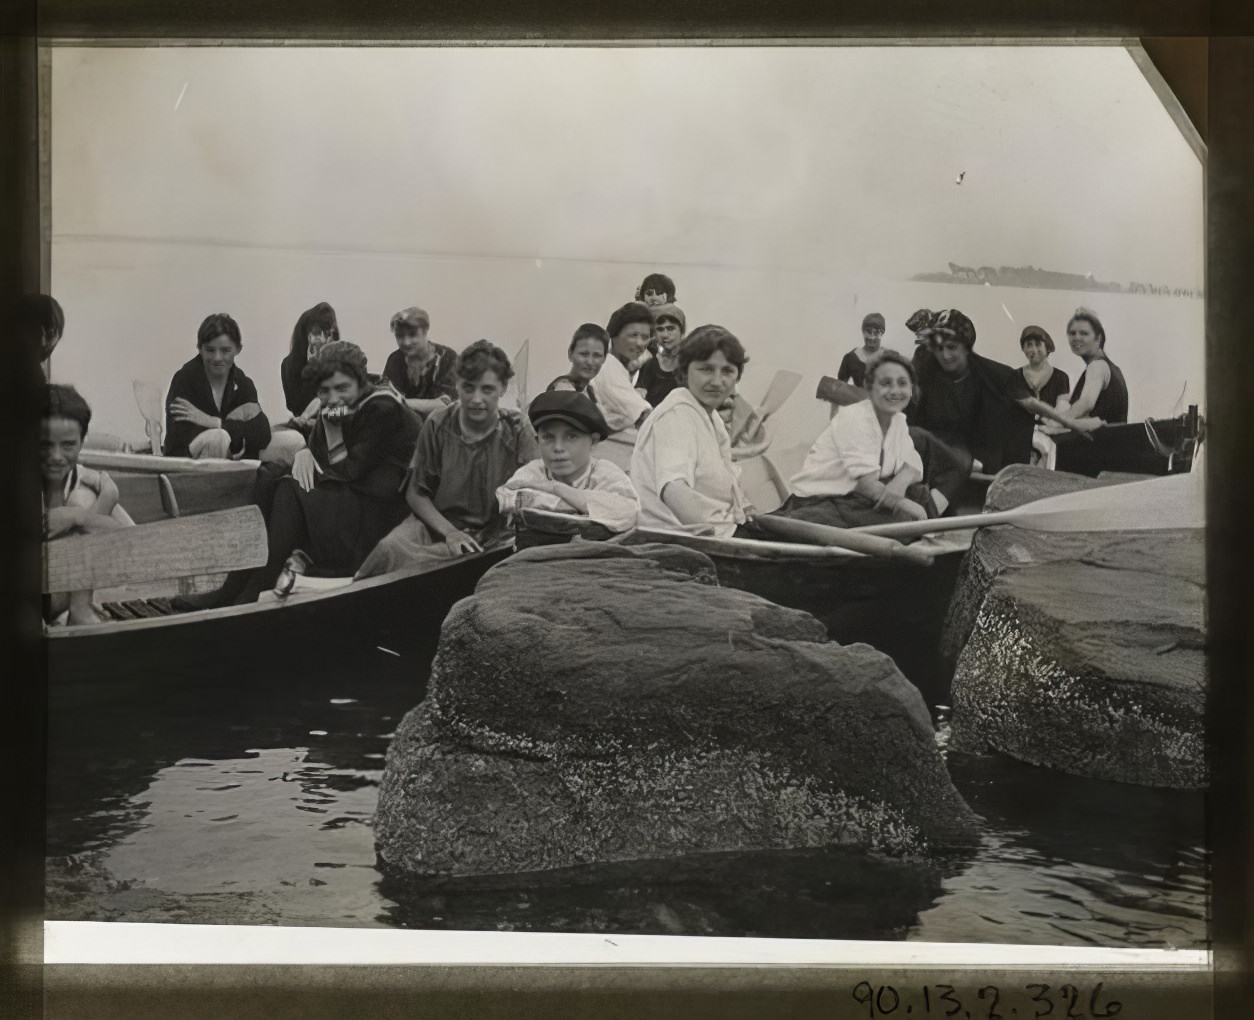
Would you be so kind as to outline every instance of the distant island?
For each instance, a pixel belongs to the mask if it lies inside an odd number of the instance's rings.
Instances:
[[[915,274],[910,280],[918,282],[952,283],[1049,289],[1111,292],[1197,298],[1204,296],[1201,288],[1185,288],[1137,282],[1122,283],[1098,281],[1090,274],[1079,274],[1043,269],[1032,266],[968,267],[949,262],[947,272],[929,272]]]

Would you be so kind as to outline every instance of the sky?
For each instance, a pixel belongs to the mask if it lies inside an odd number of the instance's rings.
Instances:
[[[143,437],[130,386],[136,378],[162,386],[195,351],[196,327],[208,313],[230,312],[245,336],[239,364],[255,381],[270,417],[284,419],[278,367],[299,312],[323,300],[336,307],[343,336],[362,345],[376,371],[394,346],[386,324],[395,310],[418,304],[432,315],[432,338],[458,350],[484,336],[513,353],[529,340],[533,392],[566,368],[566,343],[580,322],[604,323],[650,270],[674,277],[690,327],[715,321],[740,336],[752,356],[741,391],[756,403],[779,368],[806,376],[775,424],[781,444],[803,451],[828,420],[813,388],[858,340],[862,314],[879,310],[890,322],[884,345],[910,349],[904,321],[916,308],[959,306],[977,323],[980,353],[1018,365],[1018,332],[1027,322],[1045,326],[1059,341],[1077,304],[1095,304],[1132,391],[1133,414],[1166,417],[1201,399],[1204,373],[1203,302],[1185,298],[910,283],[912,275],[960,266],[1023,265],[1197,291],[1204,285],[1203,166],[1126,50],[1119,47],[996,47],[234,48],[214,47],[54,48],[52,56],[52,289],[67,311],[66,335],[53,360],[53,378],[81,386],[103,431]],[[1075,377],[1083,367],[1062,346],[1054,362]]]
[[[54,234],[63,237],[173,237],[228,244],[420,254],[489,255],[867,272],[898,278],[957,264],[1034,265],[1117,280],[1201,286],[1202,205],[1163,201],[1164,187],[1201,188],[1201,166],[1125,50],[1087,47],[1007,47],[339,49],[187,48],[56,50],[54,62]]]

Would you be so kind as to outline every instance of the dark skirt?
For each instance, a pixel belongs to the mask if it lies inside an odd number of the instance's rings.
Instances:
[[[313,560],[312,576],[341,576],[355,573],[375,545],[408,515],[409,508],[399,494],[394,498],[383,500],[367,497],[342,484],[322,484],[307,492],[288,476],[278,484],[270,517],[270,529],[277,545],[303,549]]]
[[[807,497],[792,495],[774,515],[837,528],[855,528],[890,523],[895,519],[890,511],[882,508],[877,509],[873,500],[859,493],[851,493],[840,496],[817,496]],[[937,515],[926,483],[917,483],[907,488],[906,497],[919,503],[928,510],[929,518]]]

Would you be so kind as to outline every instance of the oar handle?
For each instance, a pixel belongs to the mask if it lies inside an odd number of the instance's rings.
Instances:
[[[798,541],[821,545],[837,546],[870,555],[899,559],[925,566],[931,564],[933,557],[923,550],[904,545],[896,540],[849,529],[840,528],[768,514],[756,518],[756,523],[766,531]]]
[[[896,539],[915,538],[930,534],[947,531],[969,529],[1002,524],[1013,524],[1021,518],[1022,514],[1015,510],[916,521],[898,522],[864,527],[856,529],[856,534],[870,536],[890,537]]]

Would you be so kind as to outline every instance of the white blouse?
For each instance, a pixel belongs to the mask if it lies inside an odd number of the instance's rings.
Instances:
[[[801,470],[790,482],[791,493],[801,497],[846,495],[854,491],[859,478],[871,473],[883,481],[889,481],[907,464],[922,474],[922,461],[910,437],[904,413],[895,413],[886,432],[882,430],[871,401],[865,400],[841,408],[810,449]]]

